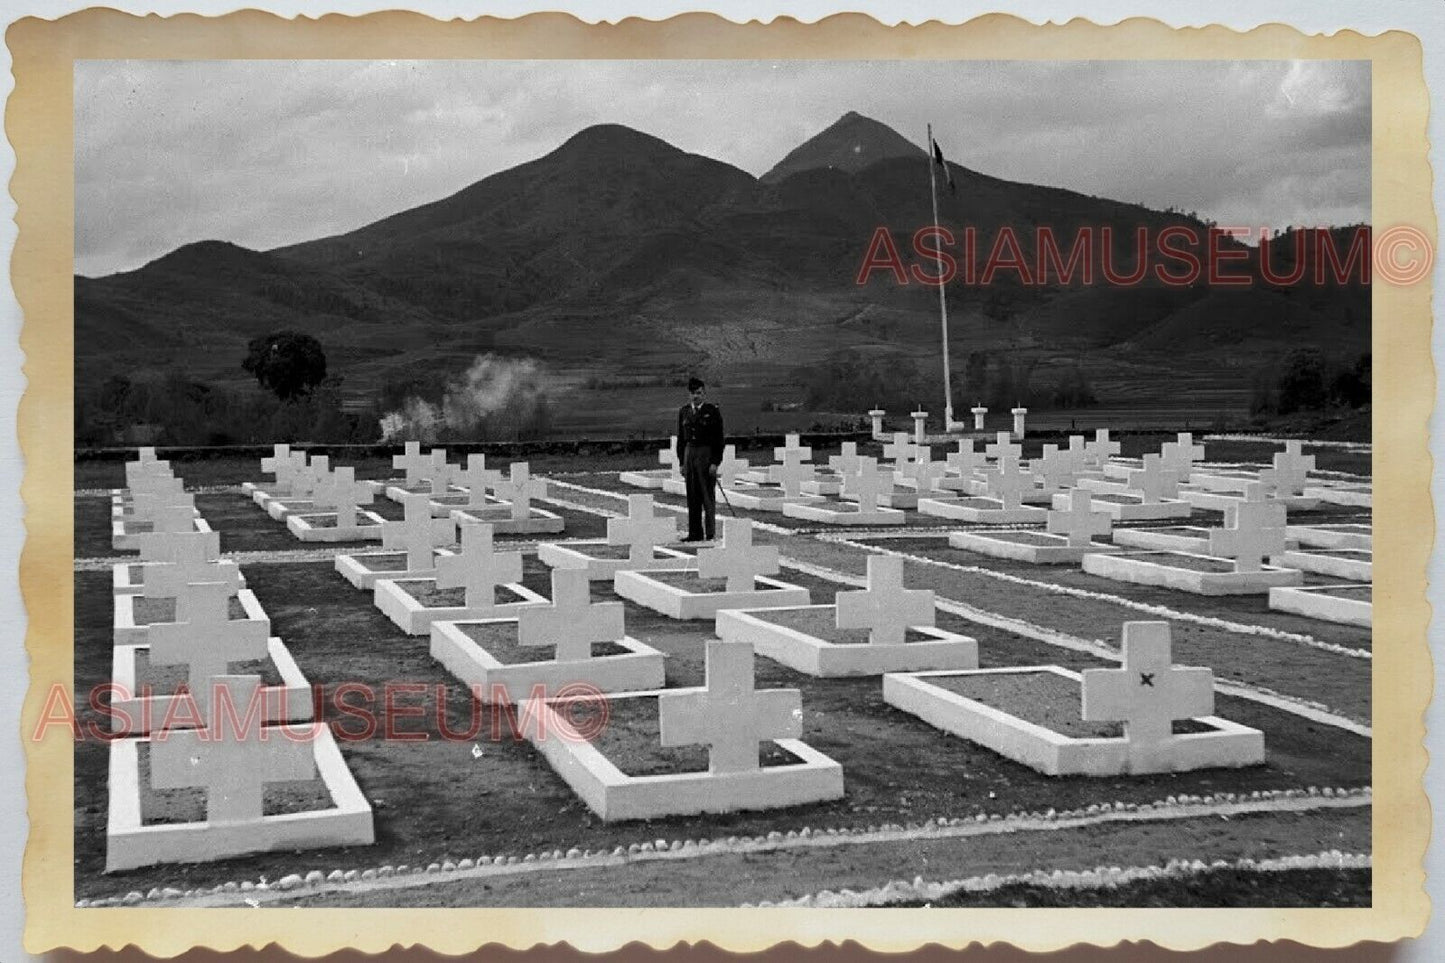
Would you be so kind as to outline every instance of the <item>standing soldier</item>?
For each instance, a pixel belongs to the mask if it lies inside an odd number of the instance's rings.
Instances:
[[[715,511],[717,471],[724,452],[724,433],[721,412],[715,404],[704,402],[705,384],[700,378],[692,377],[687,384],[691,400],[679,410],[677,436],[677,458],[683,472],[688,506],[688,534],[684,542],[711,541],[715,538]]]

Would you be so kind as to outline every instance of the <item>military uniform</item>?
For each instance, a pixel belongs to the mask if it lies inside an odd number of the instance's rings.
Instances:
[[[677,458],[683,474],[688,505],[688,538],[712,540],[715,536],[715,508],[716,496],[715,481],[709,469],[721,463],[724,447],[723,418],[717,406],[707,401],[695,407],[690,403],[683,405],[678,414]]]

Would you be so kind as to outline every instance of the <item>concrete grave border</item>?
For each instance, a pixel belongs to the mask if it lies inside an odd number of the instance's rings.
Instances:
[[[1303,585],[1303,572],[1263,564],[1258,572],[1208,572],[1167,565],[1160,561],[1151,561],[1150,557],[1166,558],[1175,555],[1187,555],[1195,553],[1160,551],[1147,551],[1118,554],[1088,554],[1082,558],[1082,571],[1115,581],[1168,588],[1207,596],[1264,594],[1273,587]]]
[[[391,578],[378,578],[373,585],[375,606],[409,636],[428,635],[432,623],[440,621],[474,621],[494,618],[505,619],[525,608],[548,604],[549,599],[520,583],[512,583],[500,586],[521,597],[523,601],[498,604],[490,613],[463,606],[429,608],[423,606],[398,583],[410,581],[434,581],[434,577],[413,577]]]
[[[840,798],[845,794],[842,765],[797,739],[773,739],[775,744],[802,762],[796,765],[765,767],[745,772],[716,774],[707,772],[632,777],[623,773],[589,742],[555,734],[566,730],[566,723],[552,707],[559,699],[527,704],[536,711],[537,724],[523,726],[525,736],[595,815],[608,822],[708,813],[722,813],[780,808]],[[610,699],[656,698],[662,691],[618,693]]]
[[[113,740],[109,745],[109,802],[106,836],[106,873],[166,863],[207,862],[259,852],[339,846],[371,845],[374,841],[373,812],[342,756],[327,725],[311,725],[317,735],[312,744],[317,771],[333,801],[333,808],[300,813],[263,816],[258,822],[213,826],[206,821],[145,826],[141,822],[138,745],[149,738]],[[274,737],[288,738],[283,732]]]
[[[1372,627],[1372,603],[1330,595],[1330,590],[1353,586],[1334,586],[1282,587],[1272,588],[1269,593],[1268,605],[1271,610],[1288,612],[1319,620],[1368,628]]]
[[[111,733],[133,736],[149,735],[150,727],[140,725],[143,718],[148,718],[154,726],[162,723],[176,698],[175,694],[159,694],[143,697],[136,694],[135,659],[138,649],[149,649],[149,642],[133,645],[120,645],[113,648],[112,682],[132,695],[128,699],[111,698]],[[313,717],[313,703],[310,685],[280,638],[273,636],[267,639],[268,654],[283,682],[282,686],[264,686],[259,690],[265,699],[266,714],[262,724],[310,722]],[[130,716],[131,728],[127,729],[124,721],[113,714],[123,712]]]
[[[494,686],[503,686],[508,699],[515,705],[528,700],[534,687],[540,685],[554,695],[570,684],[583,683],[601,692],[621,692],[661,688],[665,685],[663,653],[627,635],[612,642],[629,650],[626,654],[593,657],[583,661],[559,662],[551,658],[521,663],[502,663],[462,630],[462,625],[509,622],[517,625],[517,618],[509,618],[433,621],[430,627],[430,654],[456,678],[473,689],[474,698],[483,704],[489,704]]]
[[[649,578],[647,570],[622,570],[614,578],[613,590],[621,597],[677,620],[697,620],[714,618],[721,609],[735,609],[802,606],[811,604],[811,597],[807,589],[762,575],[755,576],[755,589],[744,592],[688,592]],[[696,574],[695,568],[677,570]]]
[[[134,619],[136,601],[142,597],[137,593],[115,595],[113,601],[113,646],[149,644],[149,632],[150,624],[138,625]],[[243,588],[236,593],[235,597],[246,612],[245,619],[266,623],[269,629],[270,620],[253,592]]]
[[[719,611],[716,616],[715,634],[725,641],[751,643],[756,653],[808,675],[821,678],[875,676],[892,672],[976,668],[978,663],[976,639],[930,626],[909,627],[916,633],[931,636],[931,640],[894,645],[870,643],[839,644],[767,621],[753,613],[805,608],[835,610],[837,605],[809,605],[756,610],[732,609]]]
[[[581,549],[587,546],[610,546],[606,539],[588,539],[569,542],[545,542],[538,545],[537,554],[540,561],[552,568],[586,568],[589,581],[611,580],[619,571],[629,570],[632,564],[628,558],[599,558],[588,554]],[[696,567],[696,555],[659,545],[653,548],[654,559],[650,562],[642,563],[639,567],[655,571],[690,569]]]
[[[1073,738],[929,683],[930,677],[970,675],[1051,673],[1083,684],[1081,674],[1056,666],[1044,665],[916,673],[893,673],[883,676],[883,693],[885,702],[939,729],[982,746],[1047,775],[1116,776],[1130,774],[1128,744],[1124,738]],[[1214,727],[1213,731],[1175,736],[1171,745],[1174,766],[1162,772],[1221,767],[1237,768],[1265,762],[1264,733],[1213,715],[1198,717],[1195,721]]]

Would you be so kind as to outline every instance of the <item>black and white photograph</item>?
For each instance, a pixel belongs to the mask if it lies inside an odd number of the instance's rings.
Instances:
[[[1378,907],[1373,619],[1374,359],[1382,331],[1375,293],[1429,282],[1433,221],[1378,223],[1378,77],[1370,59],[1273,59],[76,59],[72,73],[73,145],[73,678],[47,684],[27,740],[65,740],[73,765],[74,910],[497,908],[1306,910]]]

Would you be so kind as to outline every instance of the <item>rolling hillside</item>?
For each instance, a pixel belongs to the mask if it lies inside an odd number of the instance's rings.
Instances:
[[[884,125],[852,113],[793,151],[761,178],[623,126],[587,127],[544,157],[485,178],[447,198],[390,216],[350,233],[258,253],[219,240],[187,245],[132,272],[74,282],[78,383],[96,384],[116,371],[134,376],[177,365],[202,380],[239,383],[246,340],[285,327],[317,336],[350,396],[364,398],[389,379],[446,377],[486,352],[534,357],[567,386],[601,378],[655,380],[698,368],[762,397],[795,394],[796,370],[847,350],[886,366],[937,367],[937,291],[921,284],[898,285],[883,271],[861,287],[853,282],[875,228],[886,225],[903,248],[914,230],[931,222],[925,153]],[[1022,283],[1017,271],[1002,271],[989,286],[955,281],[949,288],[955,368],[962,371],[970,353],[993,352],[1043,365],[1080,364],[1112,384],[1144,366],[1196,368],[1227,345],[1234,357],[1255,362],[1309,342],[1345,356],[1369,350],[1369,288],[1357,286],[1280,291],[1263,284],[1224,291],[1195,286]],[[1002,230],[1015,230],[1025,262],[1036,263],[1035,231],[1047,226],[1067,245],[1080,228],[1112,230],[1114,268],[1129,268],[1134,230],[1205,226],[1183,215],[996,177],[953,165],[957,194],[940,198],[943,225],[978,231],[977,268]],[[1222,385],[1247,386],[1251,371],[1210,364]],[[1088,256],[1098,275],[1104,255],[1098,242]]]

